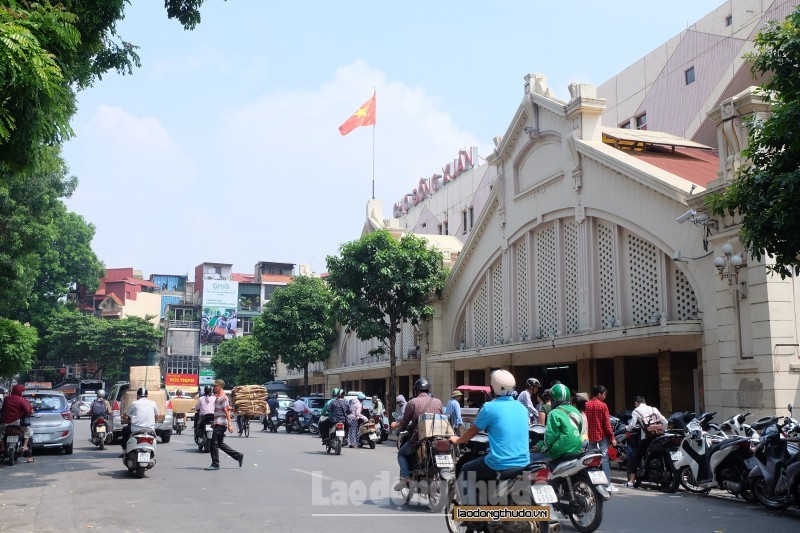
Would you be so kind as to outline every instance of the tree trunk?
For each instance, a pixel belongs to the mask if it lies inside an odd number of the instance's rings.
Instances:
[[[309,381],[308,372],[308,364],[306,364],[304,368],[304,390],[305,396],[309,396],[310,395],[309,388],[309,384],[308,379]]]
[[[389,412],[392,413],[396,412],[397,408],[396,402],[397,390],[396,347],[396,321],[390,319],[390,336],[389,340],[390,362],[390,371],[389,396],[387,399],[387,403],[390,407]]]

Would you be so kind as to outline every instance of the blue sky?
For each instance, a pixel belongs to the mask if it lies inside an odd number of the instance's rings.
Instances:
[[[670,2],[590,1],[408,1],[403,2],[329,1],[205,0],[201,24],[191,32],[169,19],[159,0],[133,0],[118,28],[119,35],[138,46],[143,66],[130,76],[109,75],[79,95],[79,111],[72,123],[77,136],[65,145],[64,156],[80,185],[67,205],[97,227],[92,247],[107,267],[134,267],[148,274],[185,274],[204,261],[232,263],[236,272],[251,273],[257,261],[281,261],[311,264],[316,272],[326,271],[325,256],[337,253],[340,244],[360,237],[372,184],[372,128],[359,128],[343,138],[336,129],[377,89],[377,122],[375,132],[376,198],[383,200],[385,217],[390,217],[392,204],[454,157],[462,146],[479,146],[481,157],[489,156],[493,136],[504,134],[521,100],[525,73],[543,72],[557,97],[567,99],[569,82],[602,83],[722,4],[721,0],[674,0]]]

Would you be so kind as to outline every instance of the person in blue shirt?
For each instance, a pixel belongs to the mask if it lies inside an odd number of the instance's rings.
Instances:
[[[446,410],[449,422],[457,436],[461,434],[460,428],[463,424],[461,413],[461,408],[459,400],[463,395],[460,390],[454,390],[452,393],[451,398],[446,407]]]
[[[491,386],[495,399],[483,405],[474,422],[461,436],[449,437],[454,446],[468,442],[480,431],[485,431],[488,435],[490,450],[488,454],[468,462],[463,465],[457,482],[464,505],[476,505],[476,481],[495,480],[497,472],[512,468],[524,467],[529,464],[528,434],[529,422],[528,410],[520,402],[513,399],[512,393],[515,389],[515,379],[511,373],[501,369],[493,372],[491,376]]]

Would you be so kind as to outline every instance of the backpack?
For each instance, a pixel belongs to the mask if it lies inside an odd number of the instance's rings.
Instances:
[[[95,415],[102,416],[106,414],[106,406],[104,401],[100,399],[96,399],[92,404],[92,414]]]
[[[653,439],[663,435],[665,431],[656,410],[654,408],[652,414],[645,419],[642,419],[643,429],[647,439]]]

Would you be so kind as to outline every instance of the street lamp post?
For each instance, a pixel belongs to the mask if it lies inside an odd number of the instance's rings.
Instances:
[[[717,270],[720,280],[728,280],[729,288],[734,300],[734,316],[736,324],[737,338],[738,343],[737,350],[740,358],[744,357],[741,325],[740,300],[747,297],[746,288],[746,281],[739,282],[738,275],[741,268],[745,265],[744,252],[733,255],[733,246],[726,242],[722,247],[723,256],[718,256],[714,258],[713,263]]]

